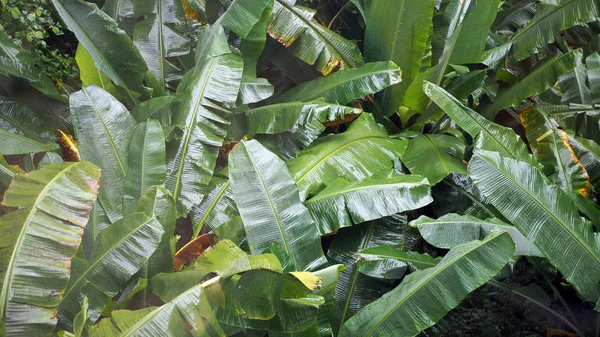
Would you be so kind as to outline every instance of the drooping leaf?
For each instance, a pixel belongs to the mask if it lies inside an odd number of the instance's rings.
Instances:
[[[600,295],[598,284],[600,280],[600,247],[591,230],[590,223],[579,215],[577,207],[565,192],[548,181],[538,169],[526,163],[503,157],[494,152],[480,151],[470,160],[469,173],[476,184],[500,212],[518,228],[520,232],[536,246],[579,292],[585,300],[596,301]]]
[[[96,86],[91,85],[69,96],[70,106],[76,137],[78,141],[81,158],[92,162],[101,168],[103,173],[99,198],[106,213],[111,221],[115,221],[123,216],[124,181],[127,174],[127,162],[130,140],[135,128],[135,122],[125,107],[117,100],[107,92]]]
[[[161,87],[162,91],[166,91],[170,77],[175,72],[179,70],[173,63],[169,62],[168,58],[180,56],[189,53],[189,42],[186,38],[176,31],[173,27],[179,23],[183,15],[181,8],[176,4],[175,0],[155,0],[151,2],[144,2],[143,7],[147,14],[144,19],[136,23],[133,36],[133,41],[149,68]]]
[[[95,244],[96,239],[99,233],[104,229],[108,227],[111,223],[104,210],[100,202],[96,201],[93,205],[89,219],[84,231],[82,238],[82,246],[85,258],[88,259],[91,257],[91,253]]]
[[[283,160],[288,162],[294,159],[302,150],[310,145],[324,132],[326,128],[322,123],[315,119],[303,125],[296,125],[291,130],[275,135],[266,135],[257,134],[254,138],[260,141],[264,146]]]
[[[429,97],[453,119],[455,123],[459,126],[475,139],[473,146],[482,149],[492,151],[497,151],[504,156],[524,161],[531,163],[535,163],[535,159],[529,153],[526,146],[517,134],[512,130],[489,121],[479,114],[465,106],[443,89],[431,83],[424,84],[424,90]]]
[[[358,182],[350,183],[343,178],[339,178],[313,197],[304,201],[316,222],[321,234],[325,234],[333,232],[340,228],[414,209],[422,207],[432,202],[429,183],[423,177],[415,175],[396,175],[392,172],[381,172]]]
[[[350,68],[360,66],[364,61],[358,46],[353,42],[342,37],[321,25],[314,18],[316,11],[312,9],[295,5],[297,0],[275,0],[272,12],[267,23],[267,31],[269,35],[291,50],[299,58],[311,65],[316,64],[316,68],[324,75],[328,75],[336,68]]]
[[[433,134],[431,135],[421,135],[414,138],[410,139],[408,147],[402,156],[402,162],[409,169],[411,173],[420,175],[426,177],[431,185],[435,185],[449,174],[453,172],[457,173],[466,174],[466,166],[462,161],[464,154],[464,142],[459,138],[442,134]]]
[[[284,163],[255,140],[240,142],[229,157],[230,163],[233,195],[242,218],[251,252],[255,254],[269,247],[271,242],[278,241],[287,253],[291,256],[297,270],[313,270],[325,263],[325,258],[322,252],[317,228],[310,216],[308,209],[301,203],[296,185]]]
[[[594,52],[585,59],[585,63],[587,72],[587,76],[589,87],[591,91],[592,101],[595,104],[600,103],[600,90],[598,86],[600,85],[600,55],[596,52]]]
[[[386,89],[378,96],[382,111],[388,116],[395,112],[402,104],[404,100],[404,95],[408,87],[412,83],[419,71],[422,59],[426,52],[430,34],[431,22],[435,6],[435,0],[426,0],[424,1],[374,1],[369,10],[369,17],[364,20],[375,23],[366,25],[365,38],[365,57],[367,61],[391,61],[398,65],[402,71],[402,82]]]
[[[505,108],[517,106],[527,97],[537,95],[545,91],[554,85],[558,77],[564,73],[576,67],[576,60],[581,58],[581,50],[575,50],[564,54],[549,58],[543,61],[538,65],[516,84],[509,86],[506,90],[499,92],[494,102],[486,111],[488,115],[493,116],[499,111]]]
[[[344,324],[339,336],[414,336],[424,329],[433,325],[455,307],[471,292],[486,282],[500,271],[508,261],[514,252],[514,245],[508,233],[498,232],[492,232],[483,241],[472,241],[454,248],[434,267],[415,272],[405,278],[401,284],[378,300],[365,307]],[[449,279],[461,284],[440,295],[439,289],[446,289]]]
[[[107,302],[123,288],[131,276],[137,272],[156,249],[164,232],[160,223],[153,217],[148,217],[143,213],[131,213],[104,230],[99,234],[89,260],[77,257],[73,258],[72,274],[62,301],[59,306],[57,315],[61,325],[68,328],[72,327],[72,320],[79,311],[82,299],[79,294],[87,294],[89,302],[89,313],[91,322],[97,320]]]
[[[52,2],[57,12],[65,24],[75,35],[78,40],[90,54],[99,71],[105,74],[117,85],[141,94],[145,93],[146,89],[142,83],[148,69],[138,50],[124,31],[119,29],[116,22],[94,4],[75,0],[53,0]]]
[[[229,29],[245,40],[257,22],[259,22],[264,11],[268,7],[272,6],[273,0],[252,0],[248,1],[238,0],[234,0],[228,8],[226,12],[220,18],[222,26]]]
[[[507,224],[496,218],[482,220],[469,215],[448,214],[437,219],[433,219],[426,216],[422,216],[408,224],[412,227],[418,228],[420,233],[427,242],[438,248],[449,249],[472,240],[481,240],[493,230],[500,230],[508,232],[515,243],[515,255],[538,256],[543,257],[542,253],[527,238],[523,236],[516,227]]]
[[[561,104],[579,103],[580,104],[592,104],[592,99],[591,92],[586,83],[587,77],[587,68],[579,63],[575,68],[563,74],[559,78],[559,84],[563,94],[561,98]]]
[[[408,266],[418,270],[432,267],[438,264],[440,258],[436,259],[427,254],[421,254],[413,251],[405,252],[401,250],[394,249],[388,245],[383,245],[364,249],[358,252],[359,256],[357,262],[358,268],[361,273],[372,277],[387,279],[400,279],[405,273]]]
[[[323,97],[327,103],[345,104],[351,101],[380,91],[390,86],[401,82],[401,70],[397,65],[392,62],[385,61],[383,62],[374,62],[368,63],[358,68],[343,70],[334,73],[328,76],[319,78],[299,85],[280,96],[274,101],[277,103],[302,101],[306,103]]]
[[[600,13],[597,2],[590,0],[564,0],[562,1],[548,1],[539,3],[536,8],[535,15],[528,25],[513,35],[510,41],[511,42],[514,56],[517,61],[524,59],[534,53],[541,52],[550,43],[555,42],[560,32],[573,26],[597,20]]]
[[[132,209],[142,195],[154,186],[159,186],[163,184],[166,176],[165,155],[165,140],[163,131],[158,121],[150,119],[139,124],[133,132],[127,158],[128,164],[127,175],[124,183],[124,187],[126,208]]]
[[[345,321],[369,303],[375,300],[392,289],[392,282],[382,279],[373,278],[360,273],[356,261],[358,257],[355,253],[366,248],[382,245],[388,245],[398,248],[403,248],[403,230],[406,224],[406,215],[395,215],[390,217],[371,221],[349,228],[341,228],[338,232],[327,253],[328,258],[331,263],[337,263],[346,265],[346,270],[340,273],[339,280],[335,290],[336,302],[336,308],[331,325],[335,334],[337,334]]]
[[[68,281],[71,270],[71,259],[75,254],[79,246],[83,232],[98,191],[100,170],[91,163],[84,162],[51,165],[28,174],[17,174],[11,186],[5,193],[2,205],[10,207],[20,207],[0,218],[0,232],[4,233],[0,252],[0,320],[4,322],[7,336],[17,336],[45,335],[52,332],[57,323],[56,310],[63,297],[63,293]]]
[[[573,130],[575,135],[600,142],[600,110],[592,105],[581,105],[577,104],[561,105],[556,105],[545,104],[536,106],[536,109],[552,117],[559,125],[564,130]]]
[[[0,182],[4,188],[8,188],[13,179],[15,175],[19,173],[23,173],[23,170],[17,165],[11,165],[7,163],[5,157],[2,155],[0,155]]]
[[[60,146],[61,152],[60,156],[63,161],[70,162],[80,162],[81,160],[77,144],[77,143],[71,134],[66,133],[59,129],[56,129],[55,133],[56,137],[56,142]]]
[[[22,154],[33,152],[55,151],[58,147],[55,143],[54,131],[48,126],[46,122],[39,117],[38,114],[24,104],[15,101],[5,100],[0,100],[0,153],[5,155]]]
[[[164,302],[169,302],[187,290],[193,287],[208,277],[212,273],[200,270],[185,270],[175,273],[172,272],[156,274],[151,280],[152,291]]]
[[[10,36],[4,31],[0,31],[0,75],[9,76],[14,76],[24,80],[39,91],[47,96],[57,100],[64,101],[64,97],[60,94],[51,79],[41,72],[35,65],[35,63],[30,53],[24,49],[16,45]]]
[[[166,186],[173,194],[177,202],[179,215],[186,214],[191,207],[200,203],[203,196],[202,189],[208,185],[212,176],[218,153],[218,147],[221,146],[226,133],[227,120],[222,117],[224,110],[211,101],[223,104],[235,102],[239,88],[242,72],[242,63],[240,58],[232,54],[226,54],[209,59],[201,70],[190,81],[189,87],[182,93],[183,100],[179,115],[174,118],[174,124],[181,126],[183,132],[180,138],[173,143],[173,153],[168,157]]]
[[[283,132],[292,130],[295,126],[300,125],[304,126],[315,119],[322,123],[336,121],[354,117],[353,115],[361,114],[361,110],[356,108],[340,105],[332,104],[317,100],[318,101],[304,103],[300,102],[286,103],[269,105],[245,111],[248,125],[248,137],[252,137],[257,134],[278,134]]]
[[[569,135],[568,140],[575,154],[585,169],[589,176],[591,183],[595,184],[600,178],[600,146],[594,141],[579,137]]]
[[[399,158],[406,148],[408,141],[388,138],[388,135],[384,127],[376,123],[372,115],[364,112],[344,133],[319,139],[310,146],[301,151],[296,158],[287,164],[288,168],[298,187],[302,201],[315,194],[338,178],[343,178],[350,182],[359,181],[383,169],[392,169],[393,161]],[[364,153],[370,153],[366,157]],[[345,165],[340,165],[341,161]]]
[[[556,127],[556,122],[535,108],[523,111],[520,115],[522,124],[526,131],[531,148],[536,147],[538,161],[544,166],[543,173],[568,192],[578,193],[587,197],[589,185],[589,177],[585,169],[571,148],[567,134]]]

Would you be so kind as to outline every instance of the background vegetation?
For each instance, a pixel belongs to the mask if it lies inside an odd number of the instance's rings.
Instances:
[[[0,191],[3,195],[0,222],[0,336],[496,336],[600,336],[600,245],[597,183],[600,179],[599,4],[593,0],[444,0],[402,1],[380,0],[123,0],[117,1],[41,0],[32,2],[2,1],[0,11]]]

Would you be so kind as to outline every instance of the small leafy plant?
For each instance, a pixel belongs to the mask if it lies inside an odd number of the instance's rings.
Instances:
[[[352,1],[365,23],[363,47],[319,23],[315,11],[292,0],[176,1],[106,1],[102,7],[78,0],[52,0],[54,11],[79,42],[75,58],[83,88],[68,94],[37,68],[34,57],[5,33],[0,31],[0,68],[5,96],[0,101],[0,181],[5,190],[0,232],[5,233],[0,250],[0,335],[19,336],[415,336],[439,322],[470,293],[485,284],[528,298],[582,336],[592,331],[560,313],[531,292],[502,282],[518,259],[543,259],[588,308],[600,310],[600,249],[596,184],[600,177],[599,119],[597,83],[600,65],[596,22],[600,16],[597,1],[581,0],[555,2],[482,0]]]

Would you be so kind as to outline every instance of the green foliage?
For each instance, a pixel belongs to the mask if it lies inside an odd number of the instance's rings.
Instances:
[[[18,2],[2,0],[0,42],[0,106],[0,183],[3,194],[0,227],[5,239],[0,245],[0,336],[60,335],[73,336],[408,336],[441,331],[445,316],[485,282],[528,300],[582,337],[591,331],[555,307],[572,304],[600,311],[600,208],[598,204],[600,169],[599,103],[598,2],[593,0],[531,1],[466,0],[419,1],[355,0],[346,4],[322,0],[136,0],[106,1],[100,9],[96,3],[77,0]],[[69,29],[79,44],[71,48],[80,71],[81,90],[58,90],[53,81],[68,75],[73,60],[59,55],[53,37]],[[549,284],[503,284],[522,255],[538,268],[526,271]],[[542,286],[562,303],[551,303]],[[480,332],[489,318],[478,316]]]

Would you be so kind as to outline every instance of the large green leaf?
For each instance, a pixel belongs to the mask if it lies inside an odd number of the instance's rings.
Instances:
[[[586,170],[592,183],[596,184],[600,178],[600,145],[591,140],[579,137],[569,135],[569,143],[580,162]]]
[[[375,278],[394,279],[400,279],[405,273],[409,265],[412,269],[424,269],[432,267],[438,264],[441,258],[434,258],[427,254],[422,254],[413,251],[405,252],[401,250],[394,249],[388,245],[382,245],[374,247],[367,248],[357,252],[359,255],[357,262],[358,268],[361,273]]]
[[[95,64],[91,56],[83,46],[82,44],[79,44],[76,51],[75,58],[79,72],[81,82],[83,87],[93,84],[107,91],[112,95],[116,97],[119,97],[118,91],[111,81],[109,77],[99,71]]]
[[[406,148],[408,142],[404,140],[393,139],[389,138],[385,128],[375,122],[372,114],[364,113],[353,122],[345,133],[319,139],[299,153],[295,160],[290,161],[287,165],[298,187],[302,201],[315,194],[338,178],[343,178],[350,182],[359,181],[383,169],[392,169],[393,161],[398,159]]]
[[[100,202],[96,201],[93,206],[88,222],[85,227],[81,245],[83,250],[84,255],[88,260],[90,257],[97,237],[100,232],[111,224],[111,222],[108,218]]]
[[[124,181],[127,174],[128,156],[130,140],[135,128],[135,122],[125,107],[117,100],[107,92],[93,85],[91,85],[69,96],[71,112],[76,136],[78,141],[81,159],[93,162],[102,169],[103,177],[101,184],[99,199],[106,213],[111,221],[115,221],[122,217],[123,210]]]
[[[386,115],[390,115],[400,107],[404,100],[404,95],[408,87],[412,83],[419,71],[422,59],[426,52],[430,34],[431,22],[435,6],[435,0],[413,1],[392,1],[376,0],[371,4],[367,21],[374,23],[366,25],[365,38],[365,57],[367,61],[394,61],[402,70],[402,82],[386,89],[378,96],[382,110]]]
[[[429,183],[423,177],[415,175],[397,175],[392,172],[383,171],[358,182],[350,183],[342,178],[335,181],[313,197],[305,201],[305,206],[307,206],[316,222],[322,235],[335,231],[339,228],[348,226],[406,211],[423,207],[432,202]]]
[[[251,252],[255,254],[264,250],[274,241],[279,242],[287,253],[291,256],[297,270],[314,270],[326,262],[322,252],[318,230],[311,218],[308,209],[302,204],[298,195],[298,190],[284,163],[255,140],[241,142],[230,155],[231,176],[233,195],[242,218]]]
[[[275,135],[262,134],[255,135],[255,139],[259,140],[266,148],[277,155],[283,160],[288,162],[296,158],[297,154],[314,142],[325,130],[326,128],[319,120],[314,119],[303,125],[295,125],[291,130]]]
[[[162,227],[155,217],[149,217],[142,213],[133,213],[126,216],[101,232],[98,236],[89,260],[77,257],[73,258],[71,278],[58,309],[58,317],[60,325],[68,328],[72,327],[72,320],[81,308],[81,294],[86,294],[89,301],[89,313],[91,322],[97,320],[104,307],[112,297],[118,293],[126,284],[130,277],[137,272],[156,249],[164,232]]]
[[[150,119],[139,124],[134,131],[129,148],[127,176],[124,183],[125,201],[125,207],[131,209],[143,194],[154,186],[161,185],[164,183],[166,175],[165,156],[165,140],[162,128],[159,122],[152,119]]]
[[[513,130],[494,123],[486,119],[476,112],[465,106],[445,90],[431,83],[424,84],[424,90],[429,97],[459,126],[475,139],[473,146],[484,150],[497,151],[504,156],[524,161],[531,163],[535,163],[535,158],[529,153],[525,144]]]
[[[227,170],[223,170],[215,173],[207,189],[205,196],[200,204],[192,208],[190,212],[194,227],[193,238],[197,237],[203,227],[217,234],[222,239],[228,239],[235,240],[243,235],[243,227],[239,213],[233,197],[230,181]]]
[[[547,44],[555,42],[560,32],[573,26],[597,20],[600,14],[597,2],[593,0],[564,0],[560,1],[548,1],[539,3],[534,16],[527,26],[517,32],[510,41],[513,47],[513,55],[517,61],[524,59],[534,53],[540,52],[546,48]]]
[[[554,85],[560,75],[576,67],[576,60],[581,58],[581,50],[575,50],[564,54],[553,57],[543,61],[539,64],[517,83],[498,93],[494,102],[486,111],[489,116],[495,116],[496,113],[504,108],[518,106],[522,101],[528,97],[540,94]]]
[[[538,160],[544,167],[543,171],[545,175],[568,192],[575,192],[587,197],[589,185],[589,177],[584,167],[574,153],[569,143],[568,135],[564,131],[557,129],[555,121],[535,108],[524,111],[520,116],[522,124],[526,131],[530,146],[536,150]]]
[[[385,61],[383,62],[374,62],[368,63],[358,68],[352,69],[342,70],[325,77],[321,77],[311,81],[303,83],[288,91],[276,99],[276,102],[293,102],[297,101],[308,102],[317,99],[324,98],[327,103],[345,104],[351,101],[380,91],[390,86],[401,82],[401,71],[395,63],[391,62]]]
[[[65,99],[60,94],[51,79],[42,73],[36,66],[31,54],[26,50],[16,45],[10,36],[5,31],[0,31],[0,75],[11,75],[22,79],[42,93],[54,99],[63,101]]]
[[[22,154],[33,152],[55,151],[58,147],[55,143],[54,132],[45,121],[40,118],[38,114],[25,105],[16,101],[0,100],[0,153],[5,155]]]
[[[526,163],[502,157],[497,153],[484,151],[480,151],[470,160],[469,173],[476,184],[489,199],[493,205],[525,235],[575,287],[585,300],[596,301],[600,295],[598,284],[600,280],[600,244],[592,232],[590,223],[579,215],[577,207],[567,194],[547,180],[538,169]]]
[[[501,270],[513,254],[515,246],[507,232],[492,232],[483,241],[472,241],[454,248],[443,258],[437,266],[415,272],[405,278],[399,286],[376,301],[364,308],[345,323],[339,335],[340,337],[351,336],[415,336],[421,331],[433,325],[455,307],[471,292],[486,282]],[[449,288],[450,283],[455,285]],[[440,293],[440,289],[446,290]]]
[[[138,50],[124,31],[119,29],[116,22],[94,4],[77,0],[52,0],[53,5],[63,21],[89,53],[100,71],[105,74],[117,85],[142,94],[146,92],[146,88],[141,84],[148,69]]]
[[[536,106],[536,109],[552,117],[559,125],[564,130],[570,129],[574,131],[575,135],[596,141],[597,143],[600,142],[600,109],[591,105],[581,105],[577,104],[563,105],[558,105],[544,104]]]
[[[420,233],[427,242],[438,248],[449,249],[469,241],[482,239],[493,230],[507,231],[515,243],[515,255],[538,256],[543,256],[537,247],[532,244],[528,239],[523,236],[516,227],[507,224],[496,218],[483,220],[468,215],[448,214],[437,219],[433,219],[426,216],[423,216],[409,223],[410,226],[418,228]]]
[[[322,123],[341,120],[352,115],[361,113],[360,109],[339,105],[327,103],[318,99],[317,101],[304,103],[300,102],[285,103],[270,105],[248,110],[245,112],[248,125],[248,137],[252,137],[257,134],[276,134],[291,130],[298,125],[304,126],[315,119]]]
[[[222,104],[232,103],[236,100],[243,69],[242,60],[231,53],[209,59],[200,71],[191,78],[188,86],[182,94],[182,101],[179,114],[173,117],[173,124],[178,125],[182,130],[182,136],[172,143],[168,157],[166,186],[173,194],[177,202],[179,214],[186,214],[191,207],[200,203],[203,196],[203,189],[210,182],[216,162],[218,151],[226,134],[226,126],[229,122],[219,114],[229,113],[212,101]]]
[[[5,327],[7,336],[19,336],[46,335],[52,332],[57,322],[56,308],[61,301],[71,270],[71,259],[78,249],[85,226],[98,191],[100,170],[90,162],[51,165],[28,174],[17,174],[11,186],[5,193],[2,205],[9,207],[20,207],[0,218],[0,231],[3,235],[0,251],[0,319]]]
[[[596,52],[594,52],[585,59],[585,63],[587,72],[587,77],[592,98],[592,102],[596,104],[600,102],[600,87],[599,89],[600,81],[600,55]]]
[[[326,76],[339,66],[343,68],[360,66],[364,61],[357,44],[342,37],[321,25],[314,18],[316,11],[312,9],[295,5],[296,0],[275,0],[273,9],[267,24],[267,30],[268,34],[285,46],[291,49],[294,54],[305,62],[312,65],[316,63],[316,69]]]
[[[148,66],[149,69],[159,83],[163,91],[167,91],[167,83],[171,74],[179,70],[179,69],[166,59],[173,57],[181,56],[189,53],[189,42],[186,38],[176,31],[173,27],[180,23],[184,14],[179,5],[177,5],[175,0],[153,0],[152,2],[144,1],[142,6],[146,15],[143,20],[136,23],[133,37],[133,41]]]
[[[272,6],[274,0],[234,0],[220,19],[222,26],[231,30],[243,39],[247,38],[250,33],[256,24],[260,21],[264,11],[266,8]]]
[[[377,299],[391,289],[393,284],[387,280],[373,278],[360,273],[356,262],[358,257],[355,253],[366,248],[382,245],[388,245],[398,248],[403,248],[403,230],[406,224],[406,216],[400,215],[388,217],[368,222],[348,228],[341,228],[337,233],[327,252],[328,260],[332,263],[338,263],[346,265],[346,270],[340,273],[339,280],[335,290],[336,302],[336,308],[331,325],[335,334],[337,334],[345,321],[369,303]]]
[[[3,186],[4,190],[8,188],[13,179],[15,175],[23,172],[21,168],[17,165],[12,165],[8,163],[3,155],[0,155],[0,182]]]
[[[580,104],[592,104],[592,97],[591,92],[586,83],[587,77],[587,68],[579,63],[575,68],[563,74],[559,78],[559,84],[563,94],[561,98],[561,104],[579,103]]]
[[[402,163],[409,169],[411,173],[420,175],[426,177],[431,185],[436,184],[452,172],[466,174],[466,166],[462,161],[465,146],[463,141],[459,138],[442,134],[433,134],[431,135],[420,135],[414,138],[410,139],[408,147],[402,156]]]

